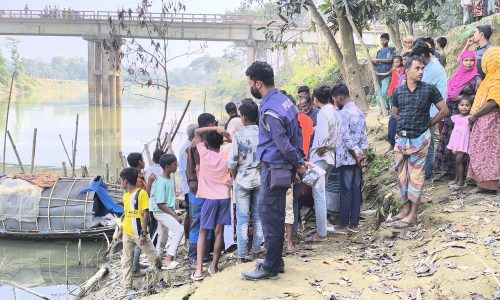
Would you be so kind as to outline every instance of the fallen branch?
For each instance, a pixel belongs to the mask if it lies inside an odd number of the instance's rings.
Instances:
[[[80,299],[81,298],[89,291],[94,287],[96,283],[100,280],[109,272],[109,268],[106,266],[102,266],[97,272],[97,273],[88,280],[82,285],[80,290],[76,297],[76,299]],[[45,298],[48,299],[50,298]]]
[[[32,290],[28,288],[24,287],[12,282],[4,280],[1,280],[0,283],[7,285],[9,285],[24,291],[36,296],[42,299],[50,300],[50,298],[46,296]]]

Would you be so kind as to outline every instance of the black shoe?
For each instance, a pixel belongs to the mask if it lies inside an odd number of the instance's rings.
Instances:
[[[279,270],[278,272],[281,273],[285,273],[285,266],[284,261],[285,260],[281,259]],[[264,259],[256,259],[255,262],[257,266],[261,266],[264,262]]]
[[[242,272],[242,277],[243,275],[244,279],[258,281],[256,280],[271,279],[278,279],[279,275],[276,273],[272,273],[268,271],[265,270],[262,265],[258,265],[255,270],[251,271]]]

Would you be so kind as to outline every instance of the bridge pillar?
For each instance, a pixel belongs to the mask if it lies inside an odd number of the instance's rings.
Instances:
[[[96,40],[95,45],[95,67],[96,73],[94,77],[96,88],[96,104],[98,105],[102,105],[103,100],[102,93],[102,53],[102,42],[97,42]]]
[[[102,91],[103,103],[102,101],[103,106],[108,106],[111,104],[110,97],[110,86],[109,82],[110,68],[110,51],[103,48],[102,51]]]
[[[96,105],[96,90],[95,69],[95,42],[91,40],[88,40],[88,88],[89,104],[92,105]]]

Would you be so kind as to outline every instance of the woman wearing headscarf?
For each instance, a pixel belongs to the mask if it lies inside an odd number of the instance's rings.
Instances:
[[[402,50],[400,54],[402,57],[405,53],[410,52],[411,52],[412,47],[415,42],[415,37],[411,35],[407,35],[403,40],[403,46]]]
[[[477,70],[477,58],[474,51],[464,51],[459,58],[460,65],[457,71],[449,81],[448,84],[448,95],[447,104],[450,114],[451,115],[443,120],[443,126],[441,131],[435,159],[435,169],[446,174],[455,175],[455,157],[451,150],[447,148],[454,125],[451,119],[453,115],[459,114],[458,106],[460,97],[474,97],[482,81],[481,77]]]
[[[500,178],[500,113],[499,109],[500,103],[500,47],[492,47],[486,51],[482,61],[482,67],[486,75],[476,94],[469,119],[469,123],[473,124],[470,136],[469,147],[470,163],[468,173],[468,177],[477,183],[477,192],[497,192]]]

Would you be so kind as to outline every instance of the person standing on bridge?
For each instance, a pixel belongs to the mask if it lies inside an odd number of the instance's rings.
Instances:
[[[27,3],[24,8],[25,15],[27,15],[29,10],[28,5],[27,7]]]
[[[251,94],[258,99],[262,99],[259,110],[259,143],[257,147],[257,157],[261,162],[260,176],[261,186],[259,193],[259,209],[264,236],[265,244],[267,251],[265,259],[256,260],[257,266],[256,270],[243,272],[242,277],[251,280],[259,280],[273,278],[278,278],[278,272],[284,272],[284,262],[282,258],[285,224],[286,192],[290,187],[297,171],[301,174],[305,172],[304,161],[302,149],[301,132],[297,117],[298,111],[288,97],[282,94],[274,86],[274,73],[272,67],[266,62],[256,61],[245,71],[249,81]]]

